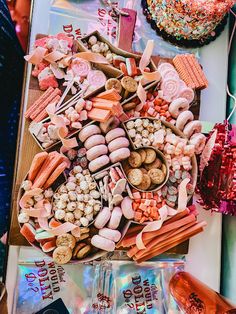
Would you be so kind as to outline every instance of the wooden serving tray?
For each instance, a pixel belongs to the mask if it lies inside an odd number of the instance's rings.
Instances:
[[[42,93],[39,89],[37,79],[31,75],[31,65],[25,66],[25,80],[23,86],[22,102],[21,103],[17,142],[14,176],[12,192],[11,211],[11,217],[10,228],[8,236],[8,241],[9,245],[25,246],[29,246],[29,244],[25,238],[20,234],[20,230],[17,218],[17,199],[19,190],[22,182],[30,167],[34,155],[41,151],[39,147],[28,130],[30,122],[24,117],[24,114],[27,109]],[[186,241],[167,252],[171,253],[186,254],[188,251],[188,241]],[[198,92],[195,102],[191,105],[191,111],[194,113],[195,119],[199,119],[200,105],[200,92]],[[155,55],[152,59],[156,65],[162,60],[168,62],[172,62],[171,59],[165,58],[161,58]],[[30,75],[29,82],[29,87],[26,86],[28,75]]]

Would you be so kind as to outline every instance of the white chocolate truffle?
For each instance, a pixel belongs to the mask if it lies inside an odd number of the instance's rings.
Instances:
[[[88,215],[92,213],[93,211],[93,207],[91,206],[86,206],[84,210],[85,215]]]
[[[144,138],[148,138],[149,134],[148,130],[143,130],[142,133],[142,137]]]
[[[142,126],[143,122],[142,123],[142,119],[136,119],[134,122],[135,127],[138,127]]]
[[[79,183],[80,181],[84,181],[85,180],[85,176],[81,173],[77,173],[75,176],[77,181],[78,179]]]
[[[87,218],[83,217],[82,218],[81,216],[80,221],[82,225],[82,226],[87,227],[89,223],[89,220]]]
[[[80,219],[82,217],[82,213],[81,210],[77,209],[73,212],[75,219]]]
[[[67,210],[70,211],[74,211],[75,210],[77,206],[76,202],[69,202],[67,205]]]
[[[30,217],[28,216],[29,215],[23,212],[21,212],[18,216],[18,222],[21,223],[27,223],[29,221]]]
[[[80,227],[81,225],[81,224],[80,220],[76,220],[74,223],[76,226]]]
[[[134,121],[128,121],[126,124],[127,129],[129,130],[134,128]]]
[[[21,189],[22,187],[25,191],[29,191],[30,190],[32,186],[32,182],[30,180],[26,180],[22,182]]]
[[[92,37],[91,35],[88,41],[88,43],[92,46],[96,44],[97,42],[97,37],[93,35]]]
[[[50,187],[48,190],[47,188],[44,192],[44,197],[47,198],[51,198],[53,195],[53,191]]]
[[[70,191],[69,190],[68,195],[70,201],[73,201],[77,200],[77,193],[74,191]]]
[[[87,182],[85,181],[81,181],[80,183],[80,187],[82,191],[83,191],[87,190],[89,186]]]
[[[61,220],[65,218],[65,214],[66,214],[64,210],[61,209],[57,209],[59,210],[56,210],[54,215],[56,219]]]
[[[95,204],[93,208],[95,212],[96,212],[100,211],[101,207],[101,204],[97,203],[98,204]]]
[[[68,182],[66,185],[67,190],[70,191],[74,191],[76,187],[76,184],[73,182]]]
[[[148,126],[149,122],[149,120],[147,119],[143,119],[143,127],[146,128]]]
[[[128,133],[131,138],[134,138],[136,134],[136,130],[135,129],[132,129],[128,130]]]
[[[75,174],[83,172],[82,171],[82,167],[78,165],[74,167],[73,170],[73,171]]]
[[[101,51],[100,45],[97,43],[95,44],[91,47],[92,52],[96,53],[100,53]]]
[[[65,221],[73,223],[74,221],[74,214],[70,212],[67,212],[65,215],[64,221],[65,219]]]
[[[65,209],[67,207],[67,203],[63,201],[59,200],[57,204],[57,208],[60,209]]]
[[[92,212],[91,214],[86,215],[86,217],[89,221],[89,222],[93,221],[94,217]]]
[[[78,202],[77,205],[77,209],[80,209],[78,210],[84,211],[85,205],[83,202]]]
[[[61,201],[66,202],[69,200],[69,197],[67,193],[63,193],[62,195],[61,193],[60,199]]]
[[[84,195],[82,194],[77,194],[77,201],[81,202],[84,201]]]
[[[95,199],[98,199],[100,197],[100,193],[96,190],[91,190],[90,193],[91,197]]]

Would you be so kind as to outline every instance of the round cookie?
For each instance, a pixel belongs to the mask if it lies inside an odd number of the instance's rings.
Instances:
[[[53,252],[53,260],[58,264],[65,264],[69,262],[71,260],[72,256],[72,251],[70,247],[66,246],[58,246]]]
[[[151,180],[148,174],[143,174],[143,178],[141,184],[140,184],[136,187],[141,190],[145,190],[146,192],[147,188],[148,190],[151,184]]]
[[[164,173],[159,169],[152,169],[148,171],[148,175],[149,175],[152,182],[152,183],[156,184],[160,184],[164,181],[165,177]]]
[[[139,168],[142,172],[143,174],[147,174],[148,172],[149,171],[144,168]]]
[[[129,92],[136,92],[138,87],[138,83],[132,78],[128,76],[124,76],[121,80],[121,84],[124,89]]]
[[[76,241],[75,237],[68,233],[64,233],[66,234],[59,235],[56,240],[56,243],[57,247],[61,246],[65,246],[70,248],[73,249],[75,247]]]
[[[160,159],[158,158],[156,158],[152,163],[148,164],[146,164],[144,165],[145,169],[149,171],[149,170],[153,169],[160,168],[162,167],[162,163]]]
[[[138,152],[140,154],[142,161],[142,163],[145,161],[147,154],[145,150],[146,149],[139,149]]]
[[[139,169],[133,169],[129,172],[128,177],[128,179],[132,185],[137,186],[140,184],[141,184],[143,178],[143,174],[141,170]]]
[[[131,167],[136,168],[140,167],[142,163],[142,159],[141,156],[138,152],[133,152],[135,151],[131,152],[129,157],[128,160],[129,163]]]
[[[114,89],[120,94],[122,90],[122,86],[119,80],[115,78],[111,78],[107,80],[105,85],[105,89],[107,90]]]
[[[146,151],[146,157],[144,162],[145,164],[149,164],[153,162],[154,162],[154,161],[156,157],[156,151],[154,149],[148,148],[144,151]]]

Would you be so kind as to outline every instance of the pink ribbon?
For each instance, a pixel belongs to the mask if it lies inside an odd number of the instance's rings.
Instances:
[[[109,63],[106,58],[99,54],[91,52],[80,52],[74,55],[74,57],[76,57],[81,58],[85,60],[93,63],[104,64],[109,64]]]
[[[147,66],[149,65],[153,50],[154,46],[154,41],[152,40],[148,40],[146,47],[143,53],[139,63],[139,68],[143,76],[139,83],[137,91],[137,95],[140,100],[141,103],[136,107],[136,110],[139,111],[141,110],[146,101],[146,96],[147,94],[145,90],[142,85],[143,85],[145,81],[159,81],[161,78],[159,71],[155,71],[150,73],[144,71]]]
[[[161,218],[157,221],[154,221],[147,224],[139,234],[137,235],[136,240],[136,246],[137,246],[139,250],[144,249],[147,247],[143,244],[142,236],[144,232],[148,232],[155,231],[160,229],[163,223],[167,218],[169,216],[173,216],[178,213],[178,211],[166,205],[165,205],[158,210],[160,217]]]
[[[73,231],[74,236],[79,237],[80,235],[80,227],[77,226],[69,222],[66,222],[62,224],[55,228],[49,228],[48,221],[48,219],[43,217],[40,217],[38,220],[40,227],[45,230],[50,232],[51,233],[56,236],[66,233],[67,233],[73,230],[74,232]]]

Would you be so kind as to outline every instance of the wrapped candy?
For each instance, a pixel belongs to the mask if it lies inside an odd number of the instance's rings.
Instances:
[[[206,209],[210,209],[222,213],[236,216],[236,126],[230,124],[227,120],[225,123],[217,123],[207,139],[207,143],[203,151],[200,162],[200,178],[198,187],[201,198],[200,202]]]

